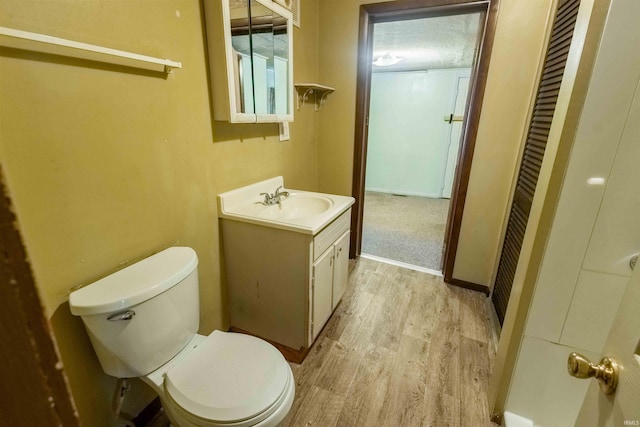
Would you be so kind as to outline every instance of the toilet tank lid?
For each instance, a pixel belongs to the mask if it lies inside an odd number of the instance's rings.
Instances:
[[[110,313],[129,308],[156,296],[176,285],[196,269],[198,261],[195,251],[188,247],[171,247],[77,290],[70,294],[69,302],[71,313],[78,316],[92,315]]]

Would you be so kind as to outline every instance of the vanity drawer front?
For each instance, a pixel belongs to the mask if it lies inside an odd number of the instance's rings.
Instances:
[[[351,217],[351,209],[349,209],[342,214],[333,222],[318,234],[314,239],[314,261],[342,235],[345,231],[349,230]]]

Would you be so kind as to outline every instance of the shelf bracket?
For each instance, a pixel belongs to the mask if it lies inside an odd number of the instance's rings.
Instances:
[[[328,95],[336,90],[330,87],[316,84],[294,84],[298,94],[296,102],[298,112],[305,102],[309,102],[313,97],[314,109],[317,113],[323,105],[327,96]]]

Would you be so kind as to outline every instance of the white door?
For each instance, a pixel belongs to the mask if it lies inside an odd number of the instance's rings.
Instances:
[[[450,131],[445,171],[443,182],[442,194],[442,198],[451,198],[452,187],[457,163],[460,143],[463,121],[453,120],[450,125]],[[466,101],[468,93],[469,81],[469,77],[459,77],[458,81],[453,114],[454,117],[464,117]]]
[[[333,274],[334,248],[332,245],[313,265],[312,306],[313,313],[312,314],[312,341],[316,339],[320,331],[332,313],[332,294]]]
[[[617,361],[620,366],[619,381],[616,391],[610,395],[606,395],[600,391],[596,380],[592,379],[575,424],[577,426],[621,426],[630,425],[640,426],[640,264],[638,264],[631,276],[605,345],[602,356],[606,356]],[[611,69],[610,73],[617,76],[627,76],[624,81],[628,81],[627,90],[635,93],[621,136],[620,147],[633,147],[633,150],[619,150],[620,163],[625,165],[626,170],[636,170],[640,161],[637,148],[640,141],[640,53],[635,49],[628,52],[629,66],[625,68],[626,73]],[[617,194],[617,205],[623,207],[611,215],[615,222],[600,230],[595,229],[592,239],[597,239],[604,247],[606,252],[613,252],[613,245],[626,239],[613,230],[617,225],[626,224],[627,236],[634,236],[629,230],[634,229],[640,214],[637,201],[640,193],[636,174],[629,171],[627,180],[630,184],[625,193]],[[640,14],[640,2],[633,0],[612,0],[603,38],[608,37],[616,41],[615,46],[631,45],[636,46],[640,36],[640,29],[637,25]],[[584,262],[594,264],[604,256],[600,255]],[[627,241],[625,247],[637,247],[637,241]],[[607,292],[607,283],[602,283],[602,292]],[[608,205],[602,204],[601,213]]]
[[[601,392],[596,380],[592,380],[575,424],[576,427],[596,426],[601,427],[635,425],[640,425],[640,272],[639,265],[635,270],[629,282],[621,305],[605,346],[603,355],[615,360],[619,363],[620,367],[617,389],[613,394],[608,396]]]

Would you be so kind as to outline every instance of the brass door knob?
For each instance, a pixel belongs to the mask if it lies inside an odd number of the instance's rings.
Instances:
[[[567,367],[570,375],[577,378],[595,378],[599,381],[599,385],[602,391],[606,394],[610,394],[614,393],[617,386],[619,371],[618,363],[614,360],[608,357],[603,357],[597,365],[592,362],[582,355],[573,352],[569,355]]]

